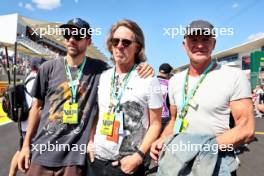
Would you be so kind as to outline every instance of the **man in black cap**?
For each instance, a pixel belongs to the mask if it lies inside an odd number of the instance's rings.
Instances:
[[[64,36],[64,38],[68,39],[72,36],[70,35],[74,35],[75,39],[79,40],[83,38],[91,38],[92,33],[92,29],[88,23],[80,18],[73,18],[66,23],[68,24],[64,24],[60,26],[62,35]]]
[[[159,72],[158,79],[159,77],[164,79],[169,80],[172,74],[171,73],[172,69],[173,69],[171,65],[167,63],[164,63],[160,65],[159,70]]]
[[[186,27],[185,36],[185,37],[190,36],[208,36],[215,37],[215,30],[213,25],[207,21],[201,20],[197,20],[192,22]]]
[[[254,136],[254,124],[253,109],[250,86],[245,74],[239,69],[218,64],[213,60],[211,55],[216,43],[214,27],[211,23],[203,20],[196,20],[186,27],[186,32],[183,42],[183,46],[190,60],[190,64],[188,69],[182,72],[176,74],[169,80],[169,92],[171,116],[171,120],[161,135],[160,139],[153,143],[151,150],[151,156],[156,160],[167,137],[173,134],[175,135],[167,141],[164,153],[160,156],[159,163],[158,175],[186,175],[184,174],[205,175],[235,175],[238,164],[234,158],[233,149],[244,143],[250,142]],[[229,125],[230,111],[235,119],[235,127],[230,130]],[[184,145],[186,150],[175,150],[176,147],[182,147]],[[209,144],[209,150],[203,147]]]
[[[49,176],[53,175],[76,176],[84,175],[84,167],[86,159],[86,147],[88,142],[90,131],[94,118],[98,114],[97,99],[97,93],[99,78],[101,73],[108,68],[107,64],[100,60],[86,57],[87,47],[91,45],[91,40],[90,25],[85,21],[79,18],[75,18],[60,26],[65,42],[65,46],[67,50],[67,54],[64,58],[56,59],[46,62],[40,67],[32,92],[34,99],[30,113],[27,132],[24,141],[23,146],[19,155],[19,169],[24,172],[29,176],[42,175]],[[149,66],[146,66],[141,69],[143,76],[146,72],[150,73]]]
[[[79,18],[75,18],[60,26],[60,28],[64,31],[63,36],[65,39],[65,46],[67,50],[67,54],[65,58],[51,60],[45,63],[40,67],[32,92],[34,99],[30,113],[27,132],[24,141],[22,149],[19,156],[19,169],[29,175],[69,175],[73,176],[82,175],[86,156],[86,145],[88,141],[89,131],[89,126],[91,126],[93,119],[97,112],[96,97],[98,81],[101,72],[107,69],[107,64],[102,61],[86,57],[86,52],[87,48],[91,43],[91,36],[88,32],[90,28],[89,24],[85,21]]]

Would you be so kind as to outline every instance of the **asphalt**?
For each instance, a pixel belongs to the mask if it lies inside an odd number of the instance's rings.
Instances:
[[[262,132],[262,134],[256,134],[256,139],[250,144],[246,147],[241,149],[241,153],[238,155],[241,162],[241,165],[237,173],[238,176],[263,176],[264,170],[264,118],[260,119],[256,119],[256,132]],[[6,176],[8,175],[9,165],[12,157],[15,152],[18,148],[18,132],[17,128],[16,123],[11,123],[0,126],[0,136],[1,134],[0,141],[0,176]],[[22,174],[18,174],[19,176]]]
[[[15,123],[11,123],[7,124],[0,126],[0,136],[1,134],[0,141],[0,175],[3,176],[8,176],[9,165],[13,155],[17,150],[19,145],[19,138],[17,124]]]
[[[238,156],[241,161],[241,165],[238,170],[238,176],[263,176],[264,174],[264,118],[260,119],[256,119],[256,133],[262,132],[261,133],[263,134],[255,134],[255,140],[244,149],[246,150],[242,150],[242,153],[238,155]]]

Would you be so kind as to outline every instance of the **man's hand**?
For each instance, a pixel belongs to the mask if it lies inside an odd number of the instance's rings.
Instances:
[[[145,78],[150,77],[148,76],[154,77],[155,73],[154,69],[148,64],[146,63],[141,63],[137,68],[138,73],[141,78]]]
[[[30,149],[29,145],[28,147],[23,146],[23,147],[20,152],[18,158],[18,166],[19,170],[20,170],[24,173],[29,169],[30,163]]]
[[[164,144],[164,138],[160,138],[154,142],[151,146],[150,154],[151,158],[155,161],[157,161],[159,156]]]
[[[90,140],[87,147],[87,153],[89,158],[91,162],[94,162],[95,154],[94,155],[95,151],[94,153],[95,149],[94,146],[94,142]]]
[[[112,162],[112,166],[120,166],[121,171],[127,174],[133,174],[137,169],[140,164],[142,164],[143,160],[139,154],[137,153],[132,154],[134,155],[129,155],[123,158],[119,161],[116,161]]]

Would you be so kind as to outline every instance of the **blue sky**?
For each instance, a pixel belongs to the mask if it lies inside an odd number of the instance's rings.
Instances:
[[[174,68],[188,63],[188,59],[182,47],[182,35],[178,35],[173,38],[164,32],[170,28],[177,28],[184,27],[189,24],[192,20],[201,19],[207,20],[214,24],[216,28],[232,28],[234,35],[222,35],[218,37],[215,52],[221,51],[242,43],[259,36],[264,35],[264,15],[263,11],[264,5],[264,1],[260,0],[219,0],[217,1],[209,0],[120,0],[31,0],[10,0],[1,2],[0,15],[15,13],[31,18],[56,22],[65,22],[74,17],[79,17],[88,21],[93,28],[101,28],[101,35],[93,36],[93,42],[106,56],[110,56],[108,52],[105,48],[105,40],[111,25],[124,18],[131,19],[137,22],[144,31],[146,43],[146,54],[148,58],[148,62],[157,70],[160,64],[166,62],[170,63]]]

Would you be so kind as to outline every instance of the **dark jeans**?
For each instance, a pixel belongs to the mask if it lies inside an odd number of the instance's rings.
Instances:
[[[83,176],[84,174],[84,166],[73,166],[55,167],[47,167],[43,166],[33,163],[31,163],[30,167],[26,174],[28,176]]]
[[[87,176],[144,176],[145,174],[146,169],[144,165],[143,164],[139,166],[137,171],[133,174],[132,175],[126,174],[118,167],[116,166],[112,166],[112,161],[103,161],[95,158],[94,162],[92,164],[88,158],[87,170],[86,172]]]

